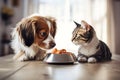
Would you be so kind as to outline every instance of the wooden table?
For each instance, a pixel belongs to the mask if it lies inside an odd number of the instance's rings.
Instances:
[[[99,63],[92,64],[86,63],[77,63],[69,65],[64,65],[48,64],[44,63],[40,61],[34,61],[18,62],[12,60],[12,55],[8,55],[10,56],[0,57],[0,80],[120,80],[120,58],[116,56],[113,60],[109,62]]]

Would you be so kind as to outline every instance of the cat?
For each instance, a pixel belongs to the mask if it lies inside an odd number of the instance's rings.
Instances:
[[[72,41],[75,45],[79,45],[80,46],[78,50],[78,53],[77,58],[78,62],[83,62],[94,63],[98,62],[107,61],[111,60],[112,55],[109,48],[108,47],[105,43],[97,38],[96,33],[93,27],[83,20],[82,19],[81,24],[78,23],[74,21],[75,25],[76,23],[76,28],[73,30],[72,35]]]

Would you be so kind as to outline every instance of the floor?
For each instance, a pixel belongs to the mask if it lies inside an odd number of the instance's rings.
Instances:
[[[14,55],[10,55],[8,56],[0,57],[0,80],[120,80],[120,57],[115,55],[112,60],[112,61],[101,63],[90,64],[88,63],[77,63],[69,65],[63,65],[51,64],[47,64],[43,62],[38,61],[34,61],[18,62],[12,60],[12,56]]]

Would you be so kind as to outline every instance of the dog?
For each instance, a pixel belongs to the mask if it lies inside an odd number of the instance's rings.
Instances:
[[[21,61],[32,60],[43,60],[46,54],[46,51],[53,48],[56,44],[54,39],[56,32],[56,20],[54,18],[50,17],[46,17],[35,15],[34,16],[30,16],[26,18],[23,18],[16,26],[13,30],[12,33],[12,37],[11,46],[14,51],[15,54],[13,58],[15,60]]]

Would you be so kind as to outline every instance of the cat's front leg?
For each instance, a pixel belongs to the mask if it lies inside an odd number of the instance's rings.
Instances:
[[[94,57],[89,57],[88,60],[89,63],[96,63],[97,61],[98,60]]]
[[[77,58],[78,62],[83,62],[81,63],[86,62],[87,62],[87,57],[82,54],[78,54]]]

